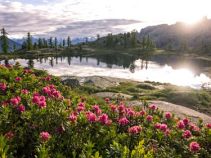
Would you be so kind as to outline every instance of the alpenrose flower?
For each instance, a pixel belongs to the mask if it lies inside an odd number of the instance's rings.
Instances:
[[[137,134],[141,132],[142,130],[141,126],[133,126],[129,128],[128,131],[129,133],[133,134]]]
[[[25,106],[21,104],[22,105],[20,105],[17,107],[18,111],[22,113],[23,112],[25,111]]]
[[[10,103],[15,106],[19,104],[21,100],[22,99],[18,96],[10,99]]]
[[[88,121],[92,123],[97,121],[97,117],[96,114],[95,114],[92,112],[87,112],[86,115]]]
[[[107,124],[109,119],[108,120],[108,115],[106,114],[101,114],[103,115],[99,116],[99,122],[101,122],[103,124]]]
[[[0,83],[0,90],[5,91],[7,87],[5,83]]]
[[[164,132],[166,132],[168,128],[169,127],[165,124],[163,122],[160,126],[160,130]]]
[[[22,89],[21,92],[23,94],[28,94],[30,92],[26,89]]]
[[[118,122],[119,124],[125,126],[123,125],[127,125],[129,122],[129,120],[125,117],[121,118],[118,120]]]
[[[192,135],[190,131],[189,130],[185,130],[183,133],[183,138],[190,138]]]
[[[46,100],[45,96],[40,96],[37,94],[33,96],[32,101],[34,103],[37,105],[38,105],[38,107],[42,109],[42,108],[46,108]]]
[[[17,82],[21,81],[23,79],[20,77],[16,77],[15,80]]]
[[[102,112],[98,105],[96,105],[92,106],[93,113],[94,112],[98,115],[100,115]]]
[[[189,145],[189,150],[192,152],[198,152],[200,149],[200,145],[196,142],[191,142]]]
[[[48,132],[44,131],[40,133],[40,138],[42,142],[47,142],[51,137],[51,136]]]
[[[187,118],[183,119],[183,123],[186,125],[188,125],[190,121],[188,120],[190,119]]]
[[[156,108],[158,107],[154,104],[150,104],[152,105],[149,105],[149,109],[154,110],[158,109]]]
[[[146,117],[146,118],[148,122],[152,122],[153,120],[153,116],[149,115]]]
[[[177,127],[180,129],[184,129],[185,128],[185,124],[184,124],[183,120],[181,120],[177,123]]]
[[[207,128],[211,129],[211,123],[209,123],[205,126],[207,126]]]
[[[6,133],[5,134],[4,136],[9,140],[10,140],[14,137],[14,133],[11,131],[10,131]]]
[[[172,118],[172,114],[170,112],[166,112],[165,115],[166,120],[167,119],[171,119]]]
[[[70,113],[69,120],[72,122],[76,122],[77,118],[77,117],[73,112],[71,115]]]

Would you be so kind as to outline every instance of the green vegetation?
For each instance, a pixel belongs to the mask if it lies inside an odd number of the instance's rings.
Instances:
[[[9,46],[8,43],[8,39],[7,34],[8,34],[4,28],[1,29],[1,33],[0,40],[2,41],[2,45],[1,45],[3,53],[6,53],[7,55]]]
[[[171,112],[164,113],[158,109],[156,105],[148,105],[146,102],[144,107],[130,106],[125,105],[123,101],[120,103],[116,100],[94,98],[81,91],[75,90],[61,84],[60,78],[49,76],[46,72],[38,70],[23,68],[17,64],[13,66],[9,65],[0,65],[0,129],[0,155],[2,158],[19,157],[61,158],[65,157],[92,158],[141,158],[145,157],[149,158],[158,157],[156,158],[181,157],[211,157],[211,124],[204,125],[200,120],[196,125],[187,118],[179,120]],[[153,89],[149,86],[144,86],[137,85],[137,88]],[[124,85],[125,88],[130,85]]]

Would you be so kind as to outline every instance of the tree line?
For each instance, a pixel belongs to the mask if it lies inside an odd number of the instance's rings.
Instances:
[[[71,48],[72,45],[70,36],[67,37],[67,39],[63,39],[59,41],[57,38],[58,37],[50,37],[49,39],[43,38],[37,38],[39,39],[35,42],[33,42],[33,38],[30,32],[28,32],[27,35],[26,39],[22,44],[22,50],[27,50],[27,51],[39,49],[44,48]],[[2,28],[0,37],[2,50],[3,53],[8,53],[9,51],[9,41],[8,34],[4,28]],[[16,49],[16,44],[14,43],[13,47],[13,51],[17,50]]]

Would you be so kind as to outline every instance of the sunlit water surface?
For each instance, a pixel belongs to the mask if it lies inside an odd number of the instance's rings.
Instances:
[[[195,74],[194,72],[189,69],[184,67],[182,68],[176,68],[176,69],[171,66],[167,64],[160,64],[156,62],[152,61],[146,61],[139,59],[134,60],[129,66],[128,63],[124,66],[120,64],[110,64],[103,62],[96,58],[74,57],[59,57],[55,58],[49,57],[42,59],[32,59],[34,60],[23,59],[9,60],[9,64],[13,64],[17,62],[21,63],[21,65],[26,66],[30,64],[34,66],[34,68],[43,70],[47,70],[50,74],[58,76],[68,75],[71,76],[103,76],[120,78],[129,79],[137,81],[152,81],[164,83],[169,83],[180,86],[189,86],[193,88],[199,88],[203,85],[208,85],[211,83],[211,79],[203,73],[199,73]],[[4,61],[0,61],[3,64]]]

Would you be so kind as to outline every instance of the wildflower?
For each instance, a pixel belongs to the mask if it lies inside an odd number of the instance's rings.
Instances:
[[[141,132],[142,128],[139,126],[133,126],[129,128],[128,131],[129,133],[133,134],[137,134]]]
[[[181,120],[177,123],[177,127],[180,129],[184,129],[185,127],[185,125],[183,121]]]
[[[7,87],[5,83],[0,83],[0,89],[3,91],[5,91]]]
[[[83,106],[78,106],[77,109],[78,112],[84,111],[85,109],[85,107]]]
[[[8,132],[4,135],[8,140],[10,140],[14,137],[14,133],[12,131],[10,131]]]
[[[110,99],[109,98],[105,98],[105,102],[108,103],[109,103]]]
[[[172,118],[172,114],[170,112],[166,112],[165,115],[166,120],[167,119],[171,119]]]
[[[146,117],[146,118],[148,122],[152,122],[153,120],[153,116],[149,115]]]
[[[153,126],[157,129],[160,129],[161,125],[160,123],[157,123]]]
[[[198,152],[200,149],[200,145],[196,142],[191,142],[189,145],[189,150],[192,152]]]
[[[168,128],[166,124],[165,125],[164,123],[160,125],[160,130],[164,132],[166,132]]]
[[[69,119],[71,122],[76,122],[77,118],[78,117],[74,114],[70,114]]]
[[[125,111],[125,106],[122,104],[118,106],[118,110],[120,113],[124,113]]]
[[[98,115],[100,115],[102,112],[98,105],[94,105],[93,107],[92,105],[92,110]]]
[[[192,135],[190,131],[189,130],[185,130],[183,133],[183,138],[190,138]]]
[[[51,136],[48,132],[47,132],[44,131],[40,133],[40,138],[42,142],[45,142],[49,140]]]
[[[190,121],[189,122],[188,118],[184,118],[186,119],[183,119],[183,123],[186,125],[188,125]]]
[[[113,112],[115,112],[117,110],[117,106],[112,104],[111,103],[110,107]]]
[[[200,131],[200,128],[193,123],[191,123],[189,124],[190,130],[197,132]]]
[[[19,96],[17,97],[11,98],[10,100],[11,104],[16,105],[18,105],[20,103],[21,99]]]
[[[25,106],[23,105],[19,105],[17,108],[19,112],[24,112],[25,110]]]
[[[118,120],[119,121],[117,122],[121,125],[127,125],[129,122],[129,120],[125,117],[121,118]]]
[[[168,136],[170,134],[170,130],[168,129],[166,129],[165,133],[164,131],[165,136]]]
[[[40,101],[38,104],[38,105],[42,110],[42,108],[46,108],[46,102],[44,101]]]
[[[149,109],[154,110],[158,109],[156,108],[158,107],[154,104],[150,104],[152,105],[149,105]]]
[[[207,126],[207,128],[211,129],[211,123],[209,123],[205,126]]]
[[[96,122],[97,121],[97,117],[94,113],[90,112],[87,112],[86,116],[89,122]]]
[[[141,112],[140,110],[140,115],[144,116],[146,113],[143,109]]]
[[[21,92],[23,94],[28,94],[30,92],[26,89],[22,89]]]
[[[15,80],[17,82],[21,81],[23,79],[20,77],[16,77]]]
[[[127,115],[131,117],[134,116],[135,116],[136,113],[134,113],[136,112],[131,109],[129,107],[127,110]]]
[[[108,115],[106,114],[101,114],[103,115],[99,116],[99,122],[101,122],[103,124],[107,124],[108,120]]]

